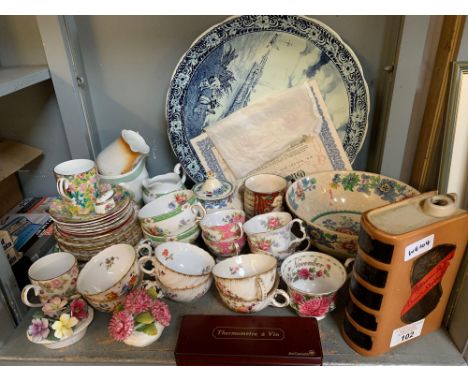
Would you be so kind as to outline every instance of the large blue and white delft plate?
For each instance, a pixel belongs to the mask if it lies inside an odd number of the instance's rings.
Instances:
[[[319,21],[300,16],[241,16],[230,18],[208,30],[198,38],[180,60],[171,80],[166,103],[166,113],[169,137],[173,150],[190,177],[197,182],[204,180],[204,171],[189,140],[199,135],[205,127],[225,117],[235,111],[259,100],[272,92],[299,85],[313,78],[318,85],[349,160],[353,162],[362,146],[366,135],[370,102],[368,88],[360,65],[356,56],[334,31]]]

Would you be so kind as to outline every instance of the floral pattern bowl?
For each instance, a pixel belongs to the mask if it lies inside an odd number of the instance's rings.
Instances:
[[[140,283],[140,270],[135,249],[131,245],[125,244],[113,245],[102,251],[92,258],[83,268],[78,276],[77,285],[77,290],[96,310],[104,312],[112,312],[123,300],[130,291]]]
[[[330,171],[315,174],[299,179],[288,188],[286,195],[286,202],[291,212],[296,216],[306,222],[312,243],[323,252],[343,257],[354,257],[357,251],[357,243],[360,227],[360,219],[362,212],[418,195],[418,191],[402,182],[382,175],[372,173],[356,171]]]
[[[314,317],[317,319],[323,319],[327,313],[335,308],[334,303],[337,291],[341,288],[347,279],[347,275],[345,267],[336,259],[331,256],[318,252],[299,252],[286,258],[281,267],[281,276],[287,285],[290,298],[290,305],[300,316],[307,317]],[[348,258],[346,265],[354,260]]]

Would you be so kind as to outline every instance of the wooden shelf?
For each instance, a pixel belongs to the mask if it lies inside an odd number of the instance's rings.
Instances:
[[[0,96],[4,96],[51,78],[50,77],[50,73],[47,66],[24,66],[22,67],[16,67],[0,68]]]

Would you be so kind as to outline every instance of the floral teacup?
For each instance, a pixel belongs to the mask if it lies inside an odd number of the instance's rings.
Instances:
[[[173,242],[178,241],[176,242],[194,243],[199,236],[201,231],[199,226],[195,223],[194,225],[189,228],[185,231],[175,236],[159,236],[153,235],[143,229],[143,234],[147,241],[150,241],[155,247],[163,243],[168,242]]]
[[[269,306],[279,307],[280,308],[285,307],[290,304],[290,299],[288,295],[285,291],[281,289],[277,289],[279,284],[279,277],[276,277],[276,281],[274,286],[267,296],[264,300],[245,301],[228,296],[222,293],[219,294],[224,304],[230,309],[236,312],[241,313],[253,313],[258,312]],[[282,296],[284,300],[283,302],[276,301],[277,296]]]
[[[177,302],[188,303],[198,299],[205,295],[211,287],[213,280],[212,276],[205,280],[199,284],[188,288],[184,288],[180,289],[167,287],[160,281],[156,280],[155,283],[162,292],[163,296]]]
[[[248,254],[228,258],[216,264],[213,270],[216,286],[219,292],[229,297],[246,301],[265,300],[274,285],[276,273],[277,261],[273,256],[262,254]]]
[[[186,243],[176,242],[168,242],[158,246],[155,251],[155,256],[142,256],[139,261],[141,270],[145,273],[154,276],[165,286],[169,288],[180,289],[190,288],[200,284],[210,278],[212,269],[215,263],[213,258],[209,253],[194,245]],[[144,265],[149,261],[153,264],[153,269],[147,270]]]
[[[205,217],[206,211],[198,201],[191,190],[179,190],[165,195],[158,198],[146,205],[139,211],[138,216],[141,225],[144,230],[149,233],[156,236],[175,236],[183,232]]]
[[[307,317],[314,317],[319,320],[325,317],[327,313],[335,308],[334,303],[337,291],[341,288],[347,279],[347,275],[345,267],[336,259],[328,255],[318,252],[299,252],[288,257],[283,263],[281,267],[281,276],[287,285],[290,298],[290,305],[300,316]],[[348,259],[346,265],[354,259]]]
[[[54,172],[57,182],[57,190],[72,214],[84,215],[93,212],[96,199],[99,195],[98,179],[96,166],[94,161],[86,159],[76,159],[60,163],[54,168]]]
[[[77,260],[72,254],[64,252],[58,252],[43,257],[32,264],[28,271],[29,278],[32,284],[27,285],[22,289],[21,297],[24,304],[31,307],[38,307],[43,305],[46,301],[54,296],[73,296],[76,292],[76,286],[78,274],[79,273]],[[40,304],[31,303],[28,298],[28,293],[30,289],[34,290],[36,296],[39,296]]]
[[[244,233],[243,230],[242,225],[245,221],[245,213],[241,210],[230,209],[226,210],[220,210],[206,215],[200,222],[200,226],[206,238],[211,241],[221,241],[229,239],[242,237]]]
[[[307,235],[306,229],[301,219],[293,219],[289,213],[283,212],[272,212],[266,214],[258,215],[247,221],[244,225],[244,231],[247,235],[250,248],[253,253],[268,253],[274,256],[281,261],[292,253],[303,241],[307,241],[307,245],[304,250],[308,249],[310,245],[310,241]],[[294,223],[298,223],[302,237],[296,237],[291,231]]]
[[[140,283],[140,271],[137,259],[137,254],[135,250],[131,245],[125,244],[116,244],[107,248],[96,255],[83,267],[78,278],[77,285],[78,292],[96,309],[103,312],[112,312],[124,299],[126,295]]]
[[[234,256],[239,255],[242,249],[245,244],[245,236],[241,236],[240,238],[232,238],[227,240],[219,241],[213,241],[208,239],[204,232],[202,234],[203,240],[207,246],[211,253],[220,258]]]

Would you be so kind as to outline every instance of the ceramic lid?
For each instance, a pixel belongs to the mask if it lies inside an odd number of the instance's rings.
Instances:
[[[207,172],[207,179],[203,182],[196,184],[192,189],[198,199],[206,201],[211,201],[223,199],[229,196],[233,193],[234,189],[233,185],[230,182],[216,178],[213,172]]]

